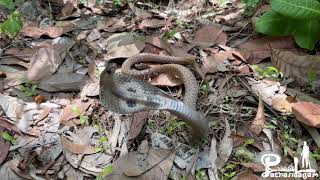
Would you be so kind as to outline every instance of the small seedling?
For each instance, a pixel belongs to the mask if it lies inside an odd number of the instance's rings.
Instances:
[[[14,138],[14,136],[10,133],[7,131],[3,132],[1,133],[3,134],[1,134],[3,138],[4,139],[8,141],[12,144],[14,145],[18,143],[17,142],[16,138]]]
[[[166,33],[165,38],[168,39],[173,39],[175,35],[177,32],[177,30],[175,29],[171,29],[173,30],[168,30]]]
[[[314,158],[315,158],[316,161],[320,161],[320,150],[315,150],[312,154],[311,152],[311,156]]]
[[[99,174],[96,178],[96,180],[102,180],[103,178],[111,173],[112,173],[113,169],[113,166],[111,165],[109,165],[105,167]]]
[[[257,71],[260,76],[261,79],[269,78],[271,78],[269,77],[274,78],[278,80],[281,80],[283,78],[283,74],[280,70],[275,67],[271,66],[266,68],[267,69],[263,69],[256,65],[251,65],[251,67]]]
[[[180,19],[177,19],[176,22],[177,26],[181,28],[185,28],[188,29],[192,28],[192,25],[189,23]]]
[[[209,179],[207,175],[206,176],[206,172],[203,170],[197,170],[196,173],[196,180],[208,180]]]
[[[308,83],[312,90],[315,91],[316,87],[316,74],[314,68],[312,68],[309,72]]]
[[[174,130],[179,129],[181,129],[186,123],[182,121],[178,121],[175,119],[170,119],[168,122],[167,127],[167,131],[168,135],[172,136],[174,131]]]
[[[122,0],[112,0],[113,5],[117,7],[120,7],[122,4],[123,3]]]
[[[34,96],[38,94],[36,94],[36,90],[37,86],[36,83],[30,80],[29,80],[25,77],[24,76],[21,80],[23,83],[23,85],[20,85],[19,88],[21,92],[23,92],[24,95],[28,97]]]
[[[252,16],[254,12],[254,11],[260,2],[262,0],[242,0],[243,3],[245,3],[245,8],[244,15],[248,17],[248,16]]]
[[[76,114],[78,117],[79,115],[79,120],[81,125],[83,126],[88,120],[87,116],[85,116],[83,112],[81,112],[80,108],[78,106],[74,106],[73,108],[72,106],[72,112]]]
[[[233,178],[231,177],[234,177],[237,173],[237,171],[235,170],[237,166],[238,165],[231,163],[226,164],[223,168],[222,167],[220,171],[222,175],[222,179],[221,177],[222,180],[228,180]]]

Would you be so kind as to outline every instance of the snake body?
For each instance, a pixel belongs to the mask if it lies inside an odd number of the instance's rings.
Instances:
[[[111,111],[122,114],[129,114],[143,111],[156,109],[161,110],[166,110],[173,113],[188,123],[193,129],[194,136],[205,136],[208,130],[208,123],[204,115],[196,110],[196,103],[198,92],[197,82],[191,71],[185,67],[177,64],[192,64],[193,59],[155,55],[155,54],[142,53],[128,58],[121,66],[122,74],[111,72],[107,66],[101,74],[100,79],[100,98],[103,105]],[[185,86],[185,94],[183,100],[183,102],[177,99],[172,98],[160,89],[136,78],[137,77],[159,74],[164,72],[175,75],[181,78]],[[166,64],[159,67],[138,71],[132,69],[132,65],[143,62],[177,63],[175,64]]]

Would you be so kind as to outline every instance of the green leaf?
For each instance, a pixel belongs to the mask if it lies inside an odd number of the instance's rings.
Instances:
[[[16,11],[15,11],[2,23],[0,27],[2,32],[6,34],[11,37],[13,37],[17,35],[20,31],[22,27],[23,24],[20,18],[20,13]]]
[[[271,0],[272,11],[273,10],[284,15],[292,18],[303,19],[320,19],[320,2],[319,2],[315,0]]]
[[[11,0],[0,0],[0,6],[4,6],[6,8],[10,10],[14,10],[15,9],[15,5],[13,1]]]
[[[105,167],[100,173],[101,176],[104,177],[111,173],[113,170],[113,166],[111,165],[109,165]]]
[[[296,24],[295,20],[291,19],[280,14],[274,11],[271,10],[267,12],[262,16],[258,19],[255,25],[256,31],[260,32],[261,33],[274,36],[284,36],[291,35],[292,31],[293,32],[296,25]]]
[[[293,33],[296,43],[301,47],[310,50],[314,49],[315,44],[320,38],[320,24],[318,20],[306,20],[302,22],[298,23],[295,30]]]
[[[3,139],[4,139],[11,142],[14,138],[13,137],[9,132],[6,131],[2,133],[2,135]]]

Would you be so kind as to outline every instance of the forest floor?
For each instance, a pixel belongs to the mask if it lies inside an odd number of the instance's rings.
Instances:
[[[145,1],[127,2],[123,0],[103,1],[89,0],[85,1],[33,0],[17,5],[23,24],[21,31],[14,39],[0,33],[0,134],[0,179],[212,179],[259,179],[265,170],[267,160],[273,162],[277,173],[277,167],[287,167],[298,162],[299,169],[305,169],[301,164],[306,156],[311,169],[319,173],[320,147],[320,136],[318,130],[320,126],[320,82],[314,76],[320,74],[319,68],[311,72],[310,67],[320,67],[319,51],[308,51],[298,47],[292,37],[271,37],[256,33],[254,24],[259,17],[271,7],[265,0],[250,6],[238,0],[188,0],[175,3],[174,1]],[[189,125],[168,111],[147,111],[126,115],[114,113],[103,106],[99,98],[99,76],[107,61],[114,62],[120,66],[125,59],[140,53],[149,53],[180,57],[193,57],[199,66],[198,74],[190,67],[198,82],[199,91],[197,103],[197,110],[205,115],[209,123],[209,132],[198,147],[191,144]],[[183,100],[184,88],[182,80],[169,73],[147,78],[148,83],[157,86],[174,98]],[[4,22],[11,12],[3,10],[0,16],[0,22]],[[142,65],[151,68],[160,64],[146,63]]]

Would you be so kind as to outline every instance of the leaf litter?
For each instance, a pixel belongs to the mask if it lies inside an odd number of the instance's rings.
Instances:
[[[191,178],[218,179],[230,175],[238,179],[256,179],[265,170],[259,159],[263,153],[273,152],[290,162],[301,146],[303,139],[308,139],[308,144],[312,152],[319,148],[320,136],[315,128],[319,128],[319,68],[318,55],[309,53],[298,48],[290,37],[279,37],[257,36],[249,20],[245,18],[245,5],[236,1],[211,1],[207,3],[200,1],[176,2],[172,1],[167,5],[144,2],[128,3],[122,1],[117,5],[110,2],[99,3],[95,1],[80,2],[72,1],[54,1],[53,8],[46,12],[47,2],[34,1],[25,3],[21,10],[27,20],[17,38],[22,42],[15,42],[11,45],[1,43],[0,66],[1,79],[0,110],[1,129],[0,176],[9,179],[79,178],[132,179],[174,179]],[[151,111],[127,115],[115,114],[102,107],[98,99],[99,89],[98,81],[104,61],[113,61],[120,65],[124,59],[143,52],[182,57],[194,57],[200,68],[195,69],[200,91],[197,109],[204,113],[210,122],[210,131],[207,138],[200,147],[191,146],[187,127],[167,112]],[[149,82],[180,98],[183,91],[182,83],[178,78],[163,72],[156,77],[150,78]],[[300,123],[309,132],[299,135],[295,134],[293,122]],[[257,63],[259,67],[264,61],[271,62],[271,68],[256,70],[252,65]],[[270,7],[262,2],[253,19]],[[136,68],[151,68],[160,64],[142,63]],[[291,157],[284,157],[287,152]]]

